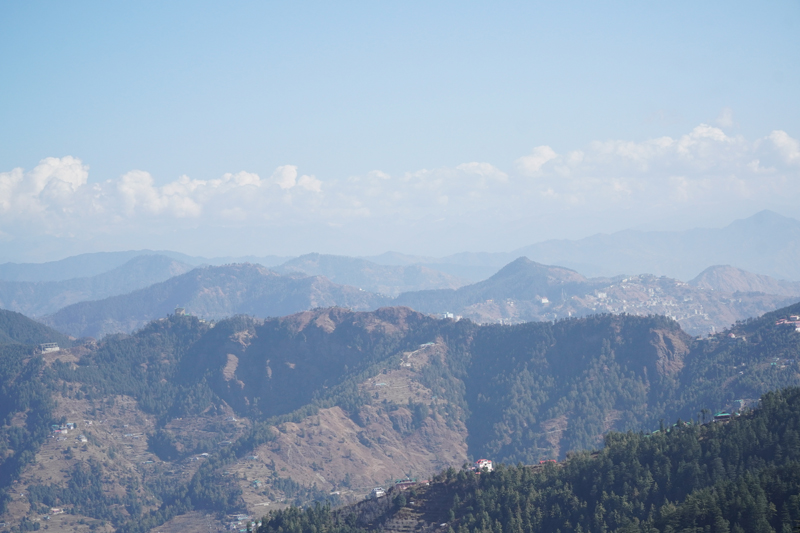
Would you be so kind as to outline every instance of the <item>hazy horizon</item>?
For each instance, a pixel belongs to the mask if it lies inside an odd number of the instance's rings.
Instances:
[[[800,77],[795,50],[800,49],[800,3],[783,0],[767,6],[722,2],[657,5],[583,5],[507,3],[497,7],[451,3],[261,5],[253,2],[224,7],[210,3],[148,3],[126,6],[89,2],[66,6],[32,2],[0,5],[7,29],[0,37],[0,62],[9,81],[0,90],[0,261],[47,261],[87,252],[143,249],[170,250],[197,256],[295,256],[311,252],[367,257],[389,251],[439,257],[466,251],[505,252],[550,239],[573,239],[628,229],[684,230],[696,227],[721,227],[765,209],[800,219]]]

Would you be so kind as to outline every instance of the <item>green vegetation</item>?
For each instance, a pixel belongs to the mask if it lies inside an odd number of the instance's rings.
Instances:
[[[71,505],[76,513],[99,519],[108,520],[117,526],[125,520],[125,515],[115,504],[123,504],[130,515],[137,515],[141,505],[132,490],[125,499],[103,494],[102,480],[103,474],[102,466],[95,461],[91,460],[87,462],[77,462],[72,469],[67,486],[62,488],[55,485],[30,485],[28,489],[32,505],[44,505],[42,511],[46,512],[50,508]],[[135,488],[136,480],[132,478],[127,480],[125,484]]]
[[[792,388],[764,395],[760,407],[729,422],[700,425],[677,424],[670,430],[653,434],[613,433],[606,436],[604,449],[594,453],[579,452],[562,463],[539,466],[500,466],[493,473],[477,475],[470,471],[450,469],[435,478],[427,495],[445,495],[449,504],[440,507],[438,520],[448,523],[448,530],[460,533],[487,532],[611,532],[674,533],[682,532],[739,533],[790,533],[800,514],[800,389]],[[377,530],[378,524],[359,505],[334,512],[328,507],[317,506],[303,511],[295,508],[269,514],[258,533],[276,533],[326,531],[336,533]]]
[[[532,323],[513,326],[479,326],[468,321],[437,320],[403,308],[382,309],[373,313],[355,313],[342,309],[318,310],[306,314],[265,321],[239,315],[212,326],[190,316],[173,316],[152,322],[132,335],[118,335],[81,347],[78,363],[54,362],[48,369],[31,347],[18,344],[0,345],[0,488],[8,486],[31,461],[53,422],[53,391],[99,406],[115,395],[128,395],[158,423],[147,439],[150,450],[164,461],[177,461],[216,445],[207,435],[178,441],[166,425],[172,418],[213,415],[231,406],[237,414],[250,418],[249,428],[229,445],[217,447],[188,482],[156,475],[125,481],[126,496],[105,496],[99,484],[101,465],[88,461],[74,466],[67,485],[35,485],[30,492],[33,506],[66,505],[97,520],[106,520],[127,533],[145,531],[191,509],[203,509],[223,513],[241,510],[242,501],[235,481],[221,474],[227,465],[251,453],[253,449],[276,438],[275,425],[289,421],[298,422],[328,407],[339,406],[359,425],[368,425],[365,413],[384,410],[403,436],[424,429],[431,417],[453,426],[464,423],[468,431],[468,454],[510,464],[530,464],[607,444],[607,449],[646,438],[630,432],[603,437],[610,429],[639,431],[656,429],[662,420],[702,421],[714,409],[739,409],[769,390],[800,384],[800,336],[790,328],[775,326],[775,319],[800,312],[800,305],[736,325],[728,334],[694,340],[669,318],[601,315],[552,323]],[[437,400],[411,399],[400,404],[376,400],[359,385],[384,371],[400,368],[402,354],[434,341],[437,345],[418,379]],[[263,487],[299,503],[326,498],[323,492],[274,475]],[[644,502],[646,513],[629,515],[634,523],[660,528],[661,509],[668,504],[657,499]],[[676,428],[669,436],[684,434],[708,440],[718,426]],[[506,468],[497,473],[522,479],[542,473]],[[605,509],[626,509],[630,498],[618,504],[597,496]],[[569,464],[598,464],[597,460],[577,452]],[[336,527],[365,527],[375,521],[376,513],[368,522],[336,522]],[[583,515],[563,514],[577,532]],[[453,514],[465,518],[471,511],[454,506]],[[663,493],[679,509],[678,493]],[[610,531],[623,525],[605,517]],[[451,473],[447,486],[461,487]],[[666,436],[660,435],[641,442],[661,442]],[[578,491],[575,479],[561,483]],[[693,490],[711,486],[685,485]]]
[[[797,385],[800,366],[800,334],[791,327],[775,325],[778,319],[800,314],[800,303],[786,308],[736,324],[728,331],[696,342],[681,374],[680,390],[670,407],[679,416],[685,419],[696,417],[705,409],[724,408],[736,409],[738,399],[756,399],[766,391]]]
[[[33,354],[33,348],[29,346],[15,345],[0,346],[0,425],[0,491],[10,486],[13,481],[18,478],[23,468],[34,460],[36,452],[47,437],[50,427],[53,422],[52,413],[55,406],[49,389],[50,379],[43,371],[44,364],[42,358]],[[0,492],[0,514],[4,514],[9,496],[4,492]]]
[[[0,309],[0,345],[14,344],[29,345],[37,345],[43,343],[49,343],[53,342],[57,343],[62,347],[67,347],[73,345],[68,336],[50,328],[19,313],[11,311]]]
[[[380,310],[372,314],[357,314],[341,309],[328,310],[328,318],[336,327],[331,331],[313,325],[300,329],[296,319],[276,319],[263,321],[241,316],[221,321],[204,338],[202,343],[196,343],[180,364],[179,379],[187,385],[205,380],[219,396],[240,413],[262,419],[284,416],[299,409],[341,405],[353,413],[365,401],[354,386],[375,371],[376,367],[402,351],[416,348],[420,342],[421,326],[438,323],[433,319],[405,310]],[[370,319],[379,318],[382,313],[389,315],[387,322],[396,319],[395,315],[403,315],[409,326],[407,330],[387,331],[385,327],[370,328]],[[236,357],[235,381],[222,371],[229,362],[229,356]]]
[[[478,326],[464,321],[439,326],[435,331],[449,347],[446,361],[434,361],[423,373],[423,383],[448,402],[446,416],[462,416],[469,433],[469,453],[474,457],[490,457],[506,463],[534,463],[541,459],[563,458],[568,451],[587,449],[602,445],[602,435],[610,429],[639,431],[656,428],[661,420],[701,419],[712,410],[735,410],[770,390],[800,384],[800,335],[791,328],[774,325],[777,317],[800,313],[800,304],[735,326],[731,331],[705,340],[693,339],[681,331],[679,325],[668,318],[600,315],[551,323],[531,323],[514,326]]]
[[[210,406],[215,395],[202,381],[185,385],[176,382],[176,368],[182,357],[193,344],[199,340],[208,328],[195,317],[185,316],[171,316],[170,318],[152,322],[132,336],[118,335],[106,338],[99,346],[82,357],[76,367],[70,364],[56,362],[53,366],[56,376],[66,382],[81,383],[88,387],[88,397],[100,399],[112,395],[128,395],[136,399],[141,409],[162,419],[196,413]]]

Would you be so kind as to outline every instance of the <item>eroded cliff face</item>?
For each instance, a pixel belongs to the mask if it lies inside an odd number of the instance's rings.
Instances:
[[[688,354],[690,350],[691,338],[681,330],[657,330],[653,329],[651,333],[651,338],[650,342],[655,351],[654,359],[656,368],[660,376],[673,376],[680,372],[684,366],[684,359]]]

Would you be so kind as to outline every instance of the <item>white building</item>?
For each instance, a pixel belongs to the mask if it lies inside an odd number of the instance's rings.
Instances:
[[[493,470],[493,464],[491,460],[485,459],[479,459],[475,464],[478,471],[482,471],[484,470],[490,472]]]

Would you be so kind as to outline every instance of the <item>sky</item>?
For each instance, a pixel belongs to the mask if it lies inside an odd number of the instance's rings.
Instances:
[[[680,229],[722,226],[766,208],[800,219],[800,1],[766,2],[216,2],[1,2],[0,16],[0,261],[45,261],[90,251],[166,249],[202,256],[295,255],[310,252],[368,255],[390,251],[439,256],[462,251],[507,251],[547,239],[574,238],[626,229]]]

